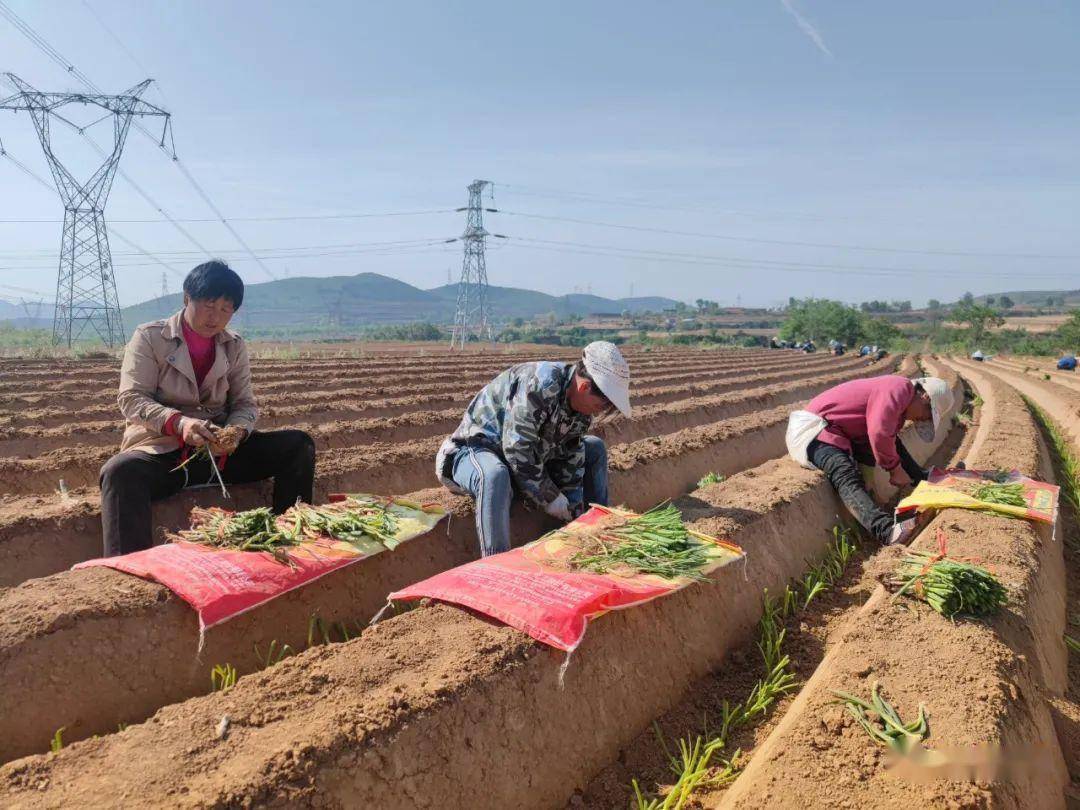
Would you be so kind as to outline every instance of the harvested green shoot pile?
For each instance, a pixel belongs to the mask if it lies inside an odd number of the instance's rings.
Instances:
[[[224,549],[242,551],[269,552],[281,563],[291,564],[285,550],[306,540],[325,536],[359,545],[364,540],[373,540],[392,550],[400,543],[395,536],[399,519],[379,500],[350,497],[341,502],[317,506],[299,503],[279,517],[266,507],[239,512],[232,512],[215,507],[193,509],[191,515],[192,528],[170,535],[170,539],[198,543]]]
[[[981,616],[993,614],[1007,602],[1007,591],[994,575],[981,566],[948,558],[941,554],[936,555],[915,551],[904,558],[895,573],[902,586],[894,598],[907,593],[927,602],[933,609],[947,618],[951,618],[958,614]]]
[[[192,528],[170,535],[170,540],[180,540],[207,545],[217,548],[244,551],[262,551],[270,553],[281,563],[289,564],[285,549],[299,543],[302,537],[299,533],[283,530],[270,508],[265,507],[239,512],[232,512],[216,507],[205,508],[195,507],[191,514]]]
[[[319,506],[298,503],[287,512],[281,520],[294,522],[294,531],[313,539],[321,535],[326,535],[336,540],[358,544],[367,539],[377,540],[392,551],[399,543],[396,537],[398,518],[389,510],[387,505],[377,500],[350,497],[343,501]]]
[[[845,692],[834,690],[833,694],[839,699],[837,703],[844,704],[853,717],[872,739],[900,754],[905,754],[929,735],[929,729],[925,707],[920,702],[917,719],[905,724],[890,703],[880,695],[880,684],[875,681],[872,687],[871,704]]]
[[[1006,484],[1002,483],[989,483],[976,487],[971,495],[978,500],[989,503],[1014,506],[1023,508],[1027,506],[1023,493],[1023,485],[1019,483]]]
[[[709,472],[700,479],[697,483],[697,488],[703,488],[710,485],[720,483],[724,481],[725,477],[715,472]]]
[[[624,516],[612,512],[612,520],[602,521],[593,531],[573,536],[578,549],[568,560],[570,569],[594,573],[623,575],[650,574],[668,579],[687,578],[698,580],[708,579],[701,571],[709,561],[710,544],[697,538],[684,527],[679,510],[670,503],[655,507],[642,515]]]

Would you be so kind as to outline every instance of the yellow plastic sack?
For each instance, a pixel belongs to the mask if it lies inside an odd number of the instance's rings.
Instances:
[[[1059,487],[1029,478],[1016,471],[1004,475],[997,471],[957,470],[941,470],[933,469],[927,481],[920,482],[912,493],[898,504],[895,513],[897,522],[911,518],[915,513],[931,509],[960,508],[994,512],[1015,517],[1054,524],[1057,518]],[[1021,484],[1023,497],[1026,503],[1025,507],[986,502],[975,498],[967,493],[975,487],[988,483]]]

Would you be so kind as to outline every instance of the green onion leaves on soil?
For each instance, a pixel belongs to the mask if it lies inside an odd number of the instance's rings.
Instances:
[[[613,513],[613,520],[599,526],[597,531],[573,536],[579,548],[568,560],[570,568],[601,574],[652,574],[668,579],[684,577],[696,580],[708,579],[701,571],[709,561],[710,544],[698,539],[686,529],[679,510],[671,504],[663,504],[643,514],[625,517]]]
[[[700,479],[697,483],[697,488],[703,488],[710,485],[720,483],[724,481],[725,477],[715,472],[709,472]]]
[[[212,691],[226,691],[235,685],[238,675],[237,670],[231,665],[227,663],[223,665],[215,665],[211,673],[211,683]]]
[[[833,695],[840,699],[836,702],[845,705],[848,711],[872,739],[900,754],[904,754],[929,736],[929,726],[924,705],[920,703],[916,719],[905,724],[892,706],[880,693],[880,684],[875,681],[872,686],[871,699],[869,703],[853,695],[833,689]]]

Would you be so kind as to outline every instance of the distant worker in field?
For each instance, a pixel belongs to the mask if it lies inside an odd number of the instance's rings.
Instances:
[[[945,381],[932,376],[913,380],[897,375],[885,375],[846,382],[827,390],[811,400],[806,409],[790,414],[786,440],[790,456],[803,466],[822,470],[859,523],[884,545],[907,541],[913,522],[895,525],[893,515],[881,509],[868,493],[858,465],[878,466],[888,472],[893,486],[903,487],[925,479],[927,474],[912,457],[898,436],[907,420],[914,422],[919,437],[928,443],[934,439],[953,403],[953,393]]]
[[[476,526],[483,556],[510,550],[509,511],[515,491],[559,521],[568,522],[580,515],[590,503],[608,504],[608,466],[606,446],[598,436],[586,435],[596,418],[619,413],[630,417],[629,367],[615,345],[600,341],[588,344],[578,362],[529,362],[516,365],[497,376],[472,399],[457,430],[441,444],[436,460],[436,472],[441,482],[454,493],[471,495],[475,501]]]
[[[1077,367],[1077,359],[1075,355],[1069,354],[1065,354],[1057,363],[1057,369],[1062,370],[1075,371]]]
[[[315,444],[308,434],[299,430],[256,431],[257,406],[253,391],[247,347],[239,335],[225,328],[244,300],[244,281],[224,263],[214,260],[195,267],[183,281],[183,309],[171,317],[138,326],[126,348],[121,369],[118,403],[126,424],[120,451],[102,467],[100,478],[105,557],[146,549],[152,545],[151,502],[179,493],[183,488],[217,483],[209,458],[194,459],[182,469],[176,469],[193,451],[209,443],[224,483],[231,484],[274,478],[273,509],[280,514],[299,499],[311,502],[315,459]]]

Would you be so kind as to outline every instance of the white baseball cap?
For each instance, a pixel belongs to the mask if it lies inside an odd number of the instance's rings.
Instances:
[[[952,390],[944,380],[934,377],[914,378],[913,383],[923,389],[927,394],[930,400],[932,415],[931,421],[916,422],[915,427],[919,436],[923,441],[932,442],[946,413],[951,409],[954,403],[954,395]]]
[[[628,419],[631,415],[631,407],[629,397],[629,387],[630,377],[629,366],[615,345],[606,341],[595,341],[585,347],[583,357],[584,366],[588,374],[611,403]]]

